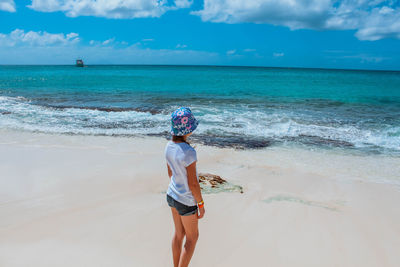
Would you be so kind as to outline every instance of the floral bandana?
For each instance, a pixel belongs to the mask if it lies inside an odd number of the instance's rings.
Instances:
[[[174,111],[171,116],[171,129],[170,133],[173,135],[178,136],[182,136],[190,133],[194,131],[197,127],[199,123],[199,121],[195,118],[190,109],[191,108],[185,107],[181,107]]]

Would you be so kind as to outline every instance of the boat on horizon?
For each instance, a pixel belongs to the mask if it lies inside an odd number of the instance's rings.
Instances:
[[[85,66],[84,63],[82,59],[77,59],[76,62],[76,67],[84,67]]]

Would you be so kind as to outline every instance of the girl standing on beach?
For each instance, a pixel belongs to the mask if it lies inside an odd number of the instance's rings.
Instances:
[[[205,211],[196,168],[197,155],[195,150],[187,141],[187,139],[197,127],[199,121],[195,119],[190,109],[186,107],[181,107],[172,113],[171,118],[172,129],[171,127],[172,140],[167,143],[165,150],[165,155],[167,163],[168,175],[171,178],[167,192],[167,203],[171,207],[172,215],[175,227],[175,231],[172,242],[172,250],[174,267],[184,267],[188,266],[194,251],[199,234],[198,227],[198,220],[204,216]],[[183,239],[186,235],[185,246],[182,248]]]

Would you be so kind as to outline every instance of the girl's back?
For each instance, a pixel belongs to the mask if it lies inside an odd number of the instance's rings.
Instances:
[[[197,204],[188,185],[188,183],[186,167],[190,165],[197,160],[197,154],[194,148],[188,144],[184,142],[177,143],[170,141],[166,144],[165,153],[166,160],[172,172],[171,180],[168,188],[167,193],[169,195],[177,201],[189,206],[193,206]],[[198,180],[197,170],[196,168],[196,175]]]

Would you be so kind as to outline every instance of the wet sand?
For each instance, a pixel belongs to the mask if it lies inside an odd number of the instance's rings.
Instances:
[[[197,144],[196,148],[198,155],[198,171],[220,175],[229,182],[243,187],[243,192],[223,192],[204,194],[206,215],[200,222],[200,236],[191,266],[308,266],[398,266],[400,262],[400,159],[381,155],[351,155],[336,151],[318,151],[272,147],[255,150],[236,150],[232,148],[218,148]],[[173,230],[173,223],[164,193],[169,183],[164,156],[165,139],[161,137],[136,138],[52,135],[0,130],[0,266],[172,266],[171,241]]]

